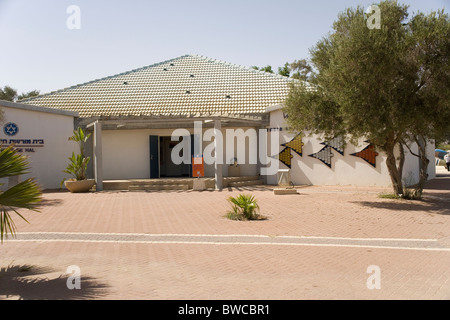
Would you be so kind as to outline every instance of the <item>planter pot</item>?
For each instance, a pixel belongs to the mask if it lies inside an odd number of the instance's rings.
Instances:
[[[65,186],[70,192],[75,193],[87,192],[93,187],[95,183],[95,179],[87,179],[85,180],[78,180],[80,181],[74,180],[67,180],[64,182]]]

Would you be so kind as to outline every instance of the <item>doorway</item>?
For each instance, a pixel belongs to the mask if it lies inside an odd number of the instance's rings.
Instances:
[[[174,164],[172,160],[171,155],[173,149],[177,144],[182,142],[175,141],[171,141],[171,136],[159,136],[159,163],[160,177],[190,177],[190,171],[191,165],[182,163],[178,165]]]

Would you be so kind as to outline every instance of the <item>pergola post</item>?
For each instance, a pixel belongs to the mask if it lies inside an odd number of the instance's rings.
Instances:
[[[223,140],[222,139],[218,139],[217,137],[222,134],[221,131],[221,121],[219,120],[215,120],[214,123],[214,137],[215,135],[214,144],[216,157],[215,158],[215,189],[218,190],[222,190],[223,188],[223,178],[222,165],[223,159],[219,159],[218,155],[222,155],[223,145],[223,143],[218,142]],[[221,150],[219,153],[219,149]]]
[[[257,170],[257,175],[261,177],[261,166],[262,168],[261,161],[261,153],[265,150],[261,150],[261,141],[260,130],[265,130],[265,128],[263,128],[259,127],[257,133],[257,162],[256,166]],[[267,184],[267,177],[265,174],[263,177],[264,184]],[[262,141],[262,143],[266,143],[266,147],[268,142],[266,138],[265,140],[267,141]],[[267,137],[267,134],[264,136]]]
[[[94,171],[94,175],[96,186],[96,191],[103,191],[103,179],[102,156],[102,127],[101,123],[97,120],[86,127],[93,126],[94,130],[93,135],[93,143]]]

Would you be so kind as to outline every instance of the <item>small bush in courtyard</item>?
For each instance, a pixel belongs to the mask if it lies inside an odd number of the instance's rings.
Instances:
[[[403,194],[397,195],[396,195],[392,193],[383,193],[378,196],[379,198],[388,199],[396,199],[415,200],[421,200],[422,198],[422,194],[419,190],[412,188],[404,188],[404,190]]]
[[[241,194],[235,197],[229,197],[228,200],[231,205],[231,210],[227,214],[227,218],[234,220],[263,220],[266,218],[258,214],[260,208],[257,201],[253,195]]]

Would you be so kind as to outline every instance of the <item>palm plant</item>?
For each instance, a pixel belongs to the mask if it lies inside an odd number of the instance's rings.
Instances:
[[[28,222],[18,211],[18,209],[22,208],[36,211],[41,201],[41,190],[33,178],[29,178],[9,188],[4,191],[0,191],[0,237],[1,243],[8,233],[15,237],[16,227],[11,216],[12,211],[25,221]],[[18,153],[18,151],[12,146],[8,146],[8,147],[0,149],[0,179],[5,178],[16,177],[28,173],[29,165],[26,157]],[[0,183],[0,187],[4,184]]]
[[[73,131],[73,136],[69,137],[69,141],[74,141],[78,143],[80,151],[80,154],[83,158],[84,156],[84,145],[91,135],[91,133],[90,133],[86,135],[80,126],[78,129]]]
[[[90,157],[84,157],[80,154],[76,155],[72,152],[72,156],[69,158],[70,162],[69,164],[63,172],[66,173],[73,175],[74,177],[77,181],[84,180],[86,179],[86,174],[87,166],[90,160]]]
[[[85,157],[84,152],[84,145],[91,135],[91,133],[86,135],[82,129],[78,128],[78,129],[73,131],[73,136],[69,137],[69,141],[74,141],[78,143],[80,152],[79,154],[72,153],[72,156],[68,158],[71,162],[69,164],[63,172],[70,174],[78,181],[86,179],[86,174],[87,166],[90,160],[90,157]],[[61,183],[62,185],[66,179],[63,179]]]
[[[241,194],[235,197],[229,197],[228,200],[230,202],[232,210],[228,212],[228,216],[230,219],[241,220],[252,220],[260,218],[257,212],[259,211],[259,207],[256,198],[252,195]]]

